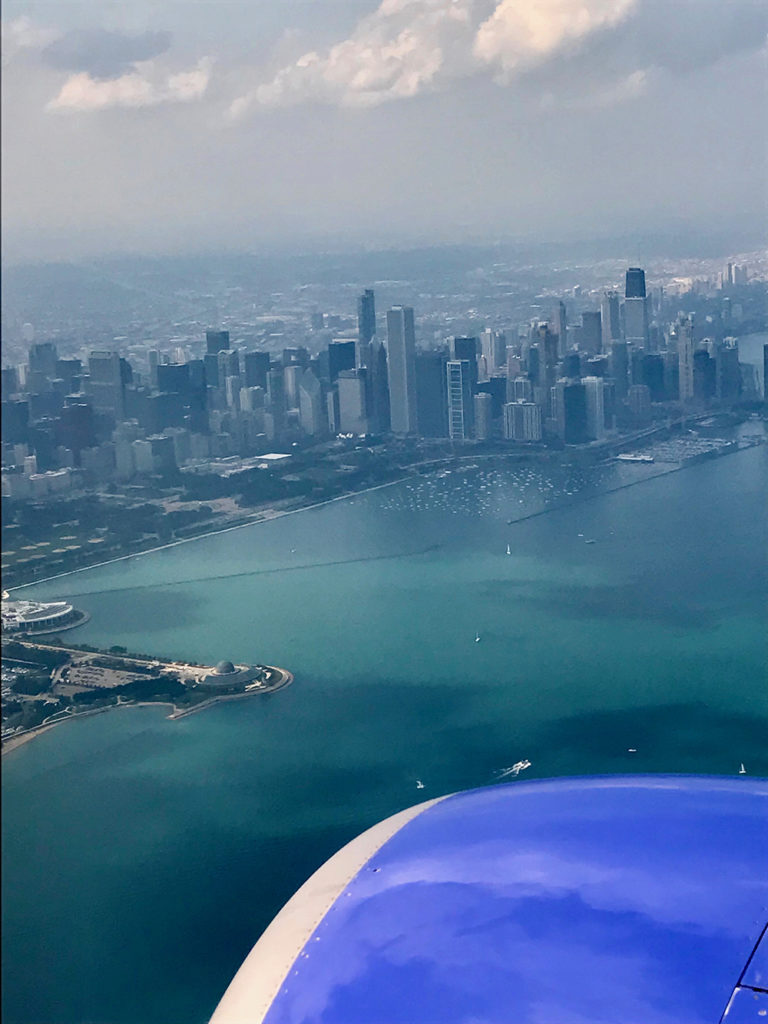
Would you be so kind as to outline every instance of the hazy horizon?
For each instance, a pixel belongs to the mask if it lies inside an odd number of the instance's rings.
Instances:
[[[187,253],[277,248],[402,247],[501,240],[550,241],[643,235],[725,235],[735,249],[765,235],[767,142],[753,114],[765,98],[767,8],[750,0],[693,0],[669,6],[648,0],[335,0],[316,5],[302,3],[98,5],[91,0],[65,5],[7,0],[3,23],[3,258],[7,262],[90,258],[111,253]]]

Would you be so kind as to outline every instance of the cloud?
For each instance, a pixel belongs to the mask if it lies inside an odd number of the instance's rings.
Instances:
[[[22,16],[2,24],[2,61],[4,66],[8,63],[18,54],[26,50],[39,50],[49,45],[58,35],[57,31],[48,27],[39,26],[26,16]]]
[[[81,30],[69,32],[50,43],[42,53],[42,60],[54,70],[84,72],[97,79],[119,78],[132,72],[136,63],[152,59],[167,51],[171,42],[171,33],[160,31],[129,35],[119,32],[96,29],[87,31]]]
[[[377,10],[361,20],[349,38],[335,45],[324,56],[311,50],[277,72],[272,81],[235,101],[230,111],[236,117],[252,105],[281,106],[315,100],[353,107],[370,107],[387,100],[408,98],[433,88],[444,79],[471,70],[471,51],[473,0],[383,0]]]
[[[637,0],[533,0],[526,2],[519,0],[501,0],[490,17],[479,26],[474,43],[474,53],[481,62],[498,66],[504,79],[521,68],[540,61],[601,29],[612,26],[625,19],[637,4]]]
[[[384,0],[375,11],[360,21],[349,38],[331,47],[325,55],[311,50],[278,71],[271,81],[235,101],[230,112],[237,118],[253,105],[284,106],[309,101],[327,102],[350,107],[368,107],[390,100],[409,98],[439,88],[449,81],[491,71],[507,77],[520,68],[540,62],[567,45],[572,45],[599,28],[615,24],[628,15],[639,0],[499,0],[489,3],[478,0]]]
[[[69,77],[63,85],[59,93],[48,105],[48,110],[60,112],[91,112],[114,108],[144,108],[166,104],[190,102],[200,99],[205,93],[210,82],[211,62],[209,58],[202,58],[194,68],[175,73],[159,72],[148,62],[128,73],[115,78],[103,79],[95,78],[87,72],[80,72]]]
[[[551,75],[552,83],[542,83],[539,105],[578,106],[608,106],[639,96],[656,80],[659,67],[679,75],[711,64],[729,54],[762,46],[768,26],[768,7],[745,0],[678,0],[672,5],[660,5],[651,0],[383,0],[375,11],[361,19],[348,37],[322,52],[308,51],[280,67],[269,80],[237,98],[230,106],[229,117],[236,119],[257,107],[281,107],[310,102],[364,108],[446,88],[452,81],[477,76],[491,77],[501,86],[519,82],[542,69]],[[564,66],[576,70],[581,70],[560,89]]]

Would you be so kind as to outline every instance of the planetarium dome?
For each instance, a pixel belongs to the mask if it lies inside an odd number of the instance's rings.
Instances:
[[[235,673],[236,671],[234,664],[230,661],[226,660],[222,660],[215,666],[215,674],[220,675],[226,675]]]

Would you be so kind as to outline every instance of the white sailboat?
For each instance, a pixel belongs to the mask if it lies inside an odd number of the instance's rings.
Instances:
[[[511,555],[511,549],[510,544],[507,544],[506,553],[507,555]]]

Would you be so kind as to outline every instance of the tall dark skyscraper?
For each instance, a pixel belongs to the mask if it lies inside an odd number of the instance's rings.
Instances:
[[[591,354],[598,354],[602,349],[602,320],[600,311],[586,311],[582,313],[582,346],[583,350]]]
[[[333,341],[328,346],[328,367],[329,379],[331,383],[335,382],[340,372],[355,368],[355,345],[354,341]]]
[[[646,294],[645,273],[643,269],[637,268],[630,268],[626,271],[625,288],[625,298],[646,298]]]
[[[369,345],[376,332],[375,305],[374,294],[372,289],[367,289],[358,297],[357,304],[358,330],[358,337],[360,345]]]
[[[206,350],[207,354],[216,354],[220,351],[230,349],[230,337],[228,331],[220,330],[206,330]]]
[[[270,368],[270,356],[268,352],[257,351],[244,353],[244,374],[246,387],[262,387],[266,392],[267,386],[267,379]]]
[[[421,352],[416,355],[417,411],[419,435],[423,437],[446,437],[448,433],[448,421],[446,375],[446,353],[439,351]]]
[[[478,353],[479,343],[477,337],[455,336],[450,340],[450,356],[453,361],[465,361],[469,363],[470,382],[473,395],[476,391],[478,380]]]

